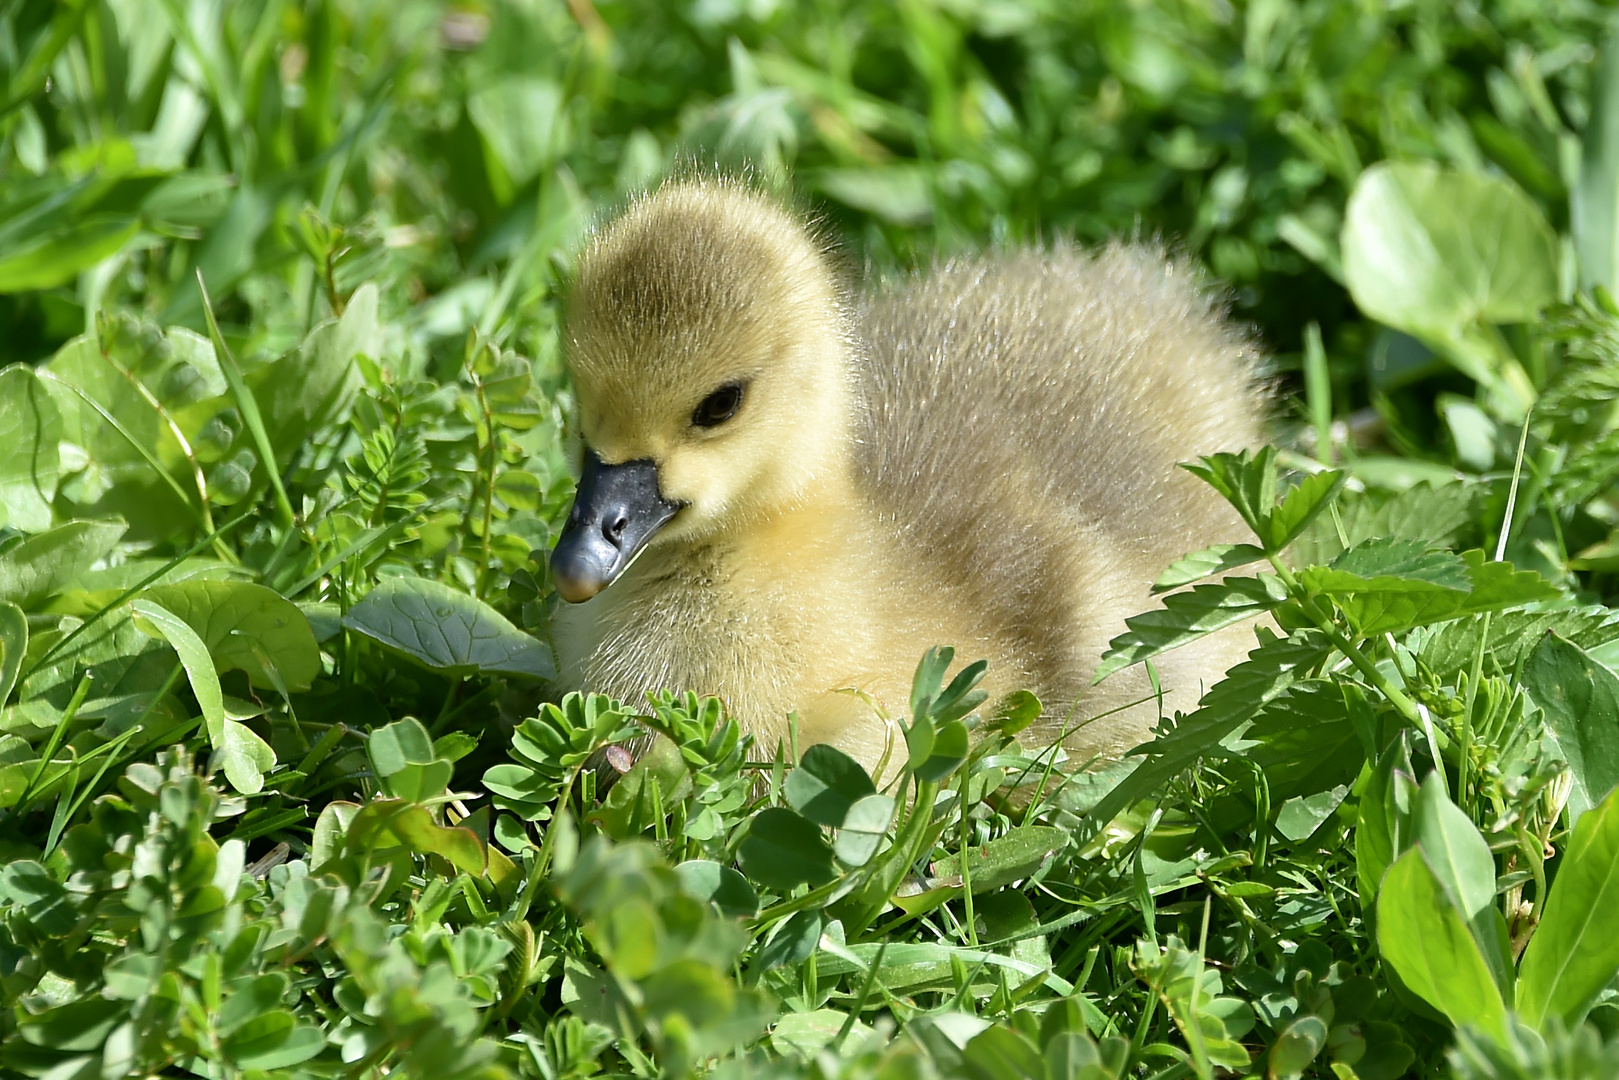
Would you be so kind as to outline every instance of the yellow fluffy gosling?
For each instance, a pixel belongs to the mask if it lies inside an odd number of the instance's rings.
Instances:
[[[715,694],[772,751],[796,708],[804,743],[831,742],[870,766],[880,757],[891,728],[871,702],[902,715],[916,663],[931,644],[952,644],[963,659],[988,658],[990,695],[1027,687],[1046,704],[1046,716],[1025,739],[1065,741],[1081,757],[1115,754],[1141,741],[1160,711],[1141,667],[1089,686],[1097,660],[1126,617],[1150,606],[1149,582],[1180,554],[1245,536],[1233,513],[1177,462],[1259,443],[1262,408],[1251,341],[1226,322],[1189,267],[1149,247],[1116,243],[1093,255],[1066,248],[951,260],[919,278],[857,300],[841,290],[824,247],[795,215],[734,183],[674,183],[636,202],[583,252],[566,318],[566,357],[576,383],[585,458],[580,491],[551,563],[565,605],[554,628],[565,689],[592,689],[635,701],[659,687]],[[1243,637],[1224,634],[1160,658],[1166,709],[1187,709],[1243,650]]]

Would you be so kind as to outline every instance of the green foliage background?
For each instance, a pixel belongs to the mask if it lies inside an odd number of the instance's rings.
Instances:
[[[0,1076],[583,1076],[721,1071],[792,1076],[1609,1077],[1618,1073],[1619,676],[1619,497],[1619,66],[1606,5],[1568,0],[813,1],[0,0],[0,1005]],[[717,168],[745,173],[808,210],[843,247],[850,285],[912,270],[954,249],[1160,235],[1198,258],[1272,353],[1279,389],[1274,450],[1199,466],[1253,526],[1253,544],[1195,553],[1165,572],[1165,608],[1131,621],[1106,664],[1135,664],[1230,622],[1267,613],[1252,657],[1124,764],[1075,762],[1015,740],[1041,707],[1029,696],[988,709],[948,652],[922,658],[890,787],[827,750],[751,745],[715,701],[551,699],[545,552],[572,496],[569,393],[557,353],[558,294],[590,224],[668,174]]]

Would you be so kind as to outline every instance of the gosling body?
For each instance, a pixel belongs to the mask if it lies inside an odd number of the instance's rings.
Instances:
[[[1095,254],[1069,249],[959,259],[854,301],[840,290],[825,250],[793,215],[740,186],[714,182],[671,185],[637,202],[585,251],[569,305],[565,350],[578,390],[588,476],[552,565],[571,603],[553,625],[564,685],[636,700],[660,687],[717,694],[770,752],[797,711],[801,742],[832,742],[871,767],[895,736],[916,664],[929,645],[952,644],[963,659],[987,658],[991,695],[1029,688],[1047,707],[1033,740],[1062,740],[1081,757],[1114,755],[1139,742],[1162,711],[1188,708],[1242,651],[1242,637],[1223,633],[1162,658],[1159,696],[1138,668],[1090,686],[1097,660],[1126,617],[1150,606],[1149,584],[1167,563],[1190,550],[1243,537],[1233,513],[1176,464],[1204,453],[1256,445],[1263,411],[1252,344],[1229,324],[1188,268],[1151,247],[1115,244]],[[631,474],[656,477],[656,507],[597,493]]]

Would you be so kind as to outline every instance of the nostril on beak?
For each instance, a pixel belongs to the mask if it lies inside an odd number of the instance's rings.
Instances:
[[[621,546],[622,539],[629,522],[627,515],[620,514],[604,524],[603,535],[616,546]]]

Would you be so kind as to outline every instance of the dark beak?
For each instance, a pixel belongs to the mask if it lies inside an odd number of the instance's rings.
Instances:
[[[681,506],[660,496],[656,463],[649,459],[607,465],[592,451],[586,450],[582,475],[570,515],[551,557],[552,575],[560,596],[575,604],[589,599],[610,585],[629,565],[654,534],[676,514]]]

